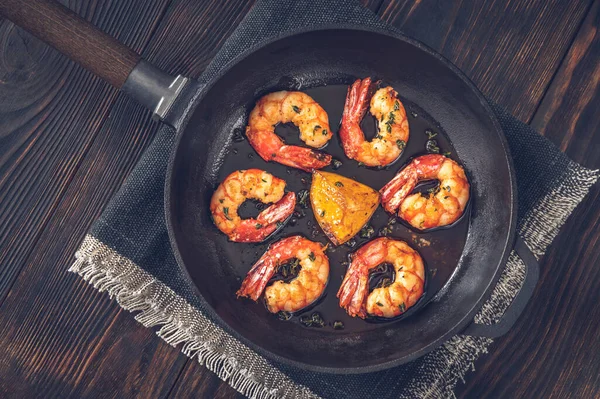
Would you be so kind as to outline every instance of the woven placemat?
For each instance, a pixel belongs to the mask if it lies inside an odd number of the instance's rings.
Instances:
[[[206,316],[189,283],[178,269],[170,247],[164,216],[163,190],[167,166],[167,154],[173,149],[175,133],[171,127],[163,126],[124,185],[111,201],[82,243],[70,270],[77,273],[98,289],[107,292],[125,309],[135,313],[135,318],[146,327],[158,327],[158,335],[171,345],[178,345],[185,354],[196,359],[240,392],[250,397],[264,398],[271,397],[408,397],[452,397],[457,382],[472,366],[475,360],[487,350],[492,340],[458,335],[436,350],[411,363],[381,372],[361,375],[330,375],[304,371],[270,362],[227,334]],[[518,232],[536,256],[541,257],[568,216],[599,177],[598,171],[591,171],[571,161],[548,141],[495,105],[491,104],[505,132],[515,163],[519,193],[519,215]],[[376,16],[356,2],[344,0],[260,0],[228,40],[200,79],[206,82],[236,55],[265,39],[287,31],[314,25],[361,24],[393,30],[380,22]],[[490,324],[499,319],[520,287],[524,277],[525,266],[513,251],[492,295],[475,318],[476,322]]]

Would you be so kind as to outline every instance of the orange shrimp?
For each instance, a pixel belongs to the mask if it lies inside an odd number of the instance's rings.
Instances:
[[[293,236],[281,240],[271,245],[265,253],[255,264],[248,273],[243,282],[241,287],[237,292],[237,297],[248,297],[255,301],[265,292],[265,298],[268,310],[273,313],[281,311],[294,312],[302,309],[311,304],[321,296],[326,286],[329,276],[329,261],[327,256],[324,252],[324,248],[320,243],[314,242],[300,236]],[[296,277],[288,283],[278,280],[267,288],[267,284],[279,267],[294,258],[298,259],[301,268]]]
[[[211,198],[210,209],[215,225],[234,242],[261,242],[277,229],[279,223],[283,222],[293,213],[296,202],[295,193],[291,192],[285,193],[286,182],[264,171],[257,169],[234,171],[220,184]],[[266,204],[276,203],[261,212],[256,218],[242,220],[238,214],[238,207],[248,199],[256,199]]]
[[[275,134],[275,124],[291,122],[299,127],[301,140],[313,148],[321,148],[331,139],[332,134],[328,121],[328,116],[324,109],[309,96],[301,92],[293,92],[281,91],[266,95],[259,100],[250,114],[246,134],[251,145],[265,161],[273,161],[310,172],[316,169],[320,169],[330,164],[332,159],[328,154],[303,147],[286,145],[282,139]]]
[[[337,294],[340,306],[345,309],[350,316],[364,318],[368,315],[390,318],[400,315],[416,303],[423,293],[425,276],[424,265],[420,255],[403,241],[382,237],[365,244],[351,255],[351,262]],[[376,288],[369,294],[369,271],[383,263],[389,263],[393,265],[395,274],[394,280],[389,286]]]
[[[357,79],[348,90],[343,116],[339,133],[344,151],[348,157],[363,163],[368,166],[385,166],[395,161],[401,154],[405,147],[409,137],[409,127],[406,112],[395,90],[390,86],[377,90],[370,100],[370,112],[376,119],[378,123],[378,133],[370,142],[366,140],[360,124],[367,110],[368,97],[371,86],[371,79],[366,77],[363,81]]]
[[[463,213],[469,198],[469,184],[463,168],[453,160],[442,155],[430,154],[415,158],[407,165],[388,183],[380,190],[382,201],[382,205],[386,211],[393,214],[397,212],[399,217],[405,220],[412,226],[421,230],[448,225],[458,220]],[[438,179],[441,184],[436,191],[425,195],[417,193],[410,194],[419,181]]]

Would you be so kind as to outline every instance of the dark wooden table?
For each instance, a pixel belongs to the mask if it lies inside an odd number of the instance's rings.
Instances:
[[[214,375],[135,322],[131,315],[67,270],[87,229],[122,183],[154,135],[158,126],[140,106],[7,21],[0,21],[0,397],[234,397],[238,394]],[[600,168],[600,0],[454,0],[362,0],[384,20],[441,52],[472,78],[485,94],[546,136],[576,161],[593,168]],[[513,330],[495,343],[458,388],[458,396],[475,398],[486,397],[600,397],[600,188],[597,184],[569,220],[541,262],[541,280],[529,305]],[[198,77],[253,4],[243,0],[69,0],[70,8],[170,72]]]

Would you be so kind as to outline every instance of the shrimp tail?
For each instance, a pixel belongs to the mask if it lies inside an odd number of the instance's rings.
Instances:
[[[397,212],[403,200],[410,194],[417,184],[417,174],[415,168],[410,164],[402,170],[380,190],[382,205],[386,211],[393,214]]]
[[[242,221],[230,235],[230,240],[236,242],[261,242],[278,228],[277,223],[285,220],[293,213],[296,202],[296,196],[294,192],[288,192],[281,200],[261,212],[256,219],[246,219]]]
[[[362,80],[358,79],[349,87],[345,103],[343,118],[356,122],[360,122],[365,115],[368,105],[368,99],[370,92],[372,82],[370,76]]]
[[[346,310],[349,315],[353,317],[357,316],[364,319],[367,315],[364,303],[368,292],[368,288],[366,282],[365,274],[362,266],[362,262],[353,262],[349,268],[339,289],[337,295],[339,299],[339,305]]]
[[[360,127],[360,123],[366,113],[368,106],[368,99],[371,86],[371,79],[368,77],[362,80],[358,79],[348,88],[341,124],[339,132],[343,148],[345,152],[349,157],[354,158],[361,145],[365,140],[364,135]]]
[[[247,297],[255,301],[261,296],[267,284],[274,274],[276,270],[276,263],[268,250],[254,265],[245,278],[240,288],[236,293],[237,297]]]
[[[311,172],[315,170],[320,169],[330,164],[332,160],[331,155],[305,147],[291,146],[284,145],[275,153],[275,157],[271,158],[271,159],[284,165],[296,168],[301,169],[307,172]]]

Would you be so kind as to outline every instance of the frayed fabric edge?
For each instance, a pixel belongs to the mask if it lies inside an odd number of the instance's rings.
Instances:
[[[239,392],[249,398],[266,399],[285,397],[296,398],[319,398],[306,387],[293,381],[249,348],[226,333],[163,283],[91,235],[87,235],[76,254],[76,260],[69,270],[79,275],[87,282],[101,292],[106,292],[124,309],[136,314],[134,318],[145,327],[158,327],[157,335],[171,346],[181,345],[181,351],[192,360],[195,356],[198,361]],[[232,352],[244,359],[244,365],[236,359]]]
[[[187,357],[194,358],[243,395],[260,399],[280,397],[307,398],[319,398],[310,389],[295,382],[269,364],[266,360],[238,341],[228,335],[168,287],[135,264],[92,236],[87,234],[76,256],[76,261],[69,270],[76,273],[101,292],[105,291],[126,310],[137,313],[135,319],[146,327],[160,327],[156,334],[172,346],[182,345],[181,350]],[[600,175],[598,171],[588,170],[576,164],[568,170],[572,175],[544,197],[525,218],[519,233],[538,258],[542,256],[570,214],[586,195]],[[458,381],[463,379],[480,355],[486,353],[493,340],[462,335],[454,337],[437,350],[426,355],[423,366],[429,370],[432,363],[442,361],[447,365],[436,371],[433,382],[414,379],[408,391],[415,397],[454,397],[454,389]],[[511,301],[520,288],[524,274],[521,266],[513,269],[508,268],[494,290],[492,296],[484,305],[476,317],[477,321],[487,324],[498,319],[509,303],[505,303],[502,310],[494,305],[495,297],[505,299],[510,290]],[[232,350],[242,357],[247,364],[241,364],[234,356],[229,354]],[[522,263],[513,252],[511,260]],[[257,373],[263,375],[261,379],[257,378]]]

